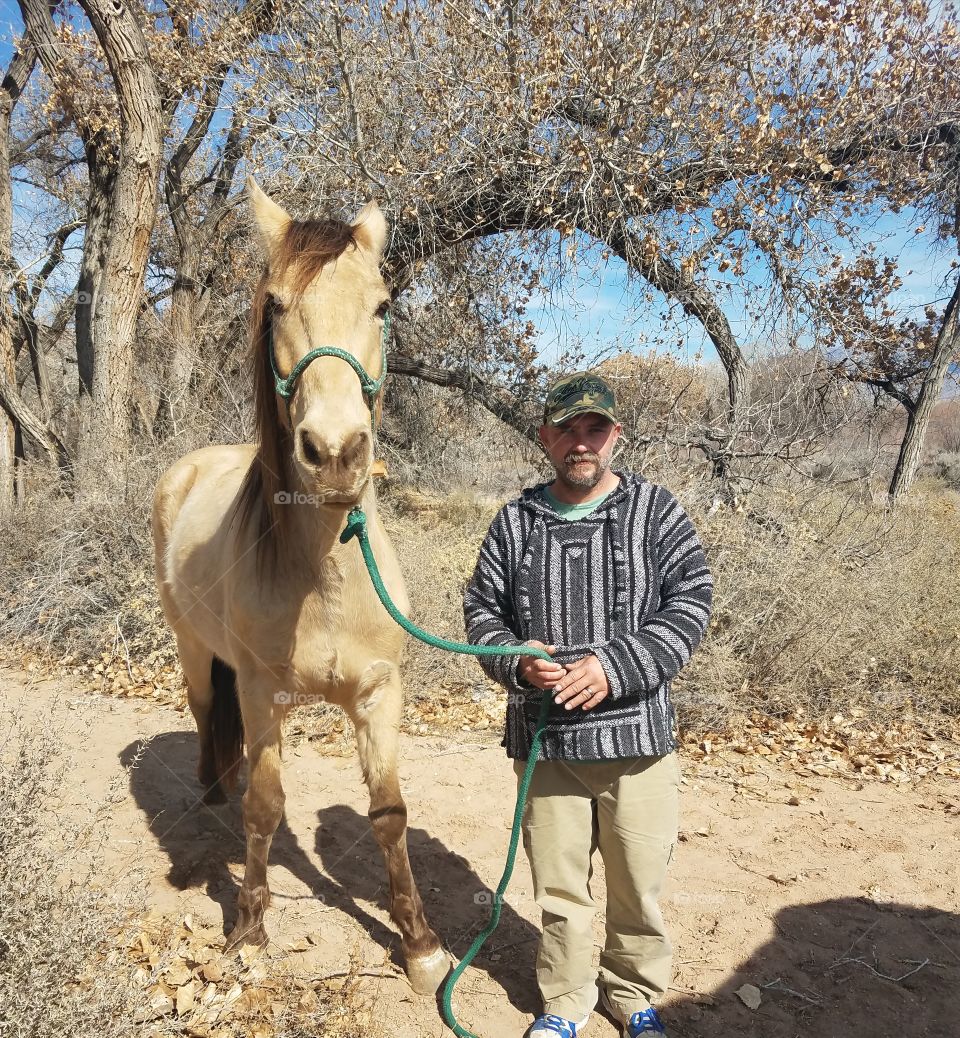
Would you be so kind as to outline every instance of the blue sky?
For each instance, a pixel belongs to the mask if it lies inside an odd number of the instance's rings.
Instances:
[[[0,0],[0,62],[5,67],[9,60],[12,52],[12,42],[22,31],[23,24],[18,4],[12,0]]]
[[[655,292],[653,303],[640,302],[649,285],[628,280],[625,264],[616,258],[603,262],[599,245],[581,251],[582,261],[573,265],[562,288],[531,306],[530,315],[540,330],[540,343],[544,358],[551,361],[580,338],[588,352],[607,352],[618,347],[641,353],[652,348],[690,363],[718,361],[714,350],[699,324],[676,314],[664,321],[663,315],[669,308],[664,297]],[[883,215],[869,227],[860,228],[863,239],[876,245],[879,254],[896,258],[904,285],[894,296],[894,305],[903,312],[921,313],[931,303],[942,309],[953,290],[948,282],[952,255],[926,233],[918,235],[914,230],[923,224],[915,212],[904,211],[897,215]],[[736,338],[749,351],[766,333],[745,310],[742,290],[718,296]],[[747,268],[743,283],[765,284],[765,271]]]

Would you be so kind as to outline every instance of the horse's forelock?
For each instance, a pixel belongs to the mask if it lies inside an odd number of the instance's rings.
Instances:
[[[276,277],[288,285],[294,296],[301,296],[326,264],[336,259],[350,246],[356,247],[354,228],[349,224],[333,218],[320,220],[294,221],[289,225],[283,241],[270,262]]]

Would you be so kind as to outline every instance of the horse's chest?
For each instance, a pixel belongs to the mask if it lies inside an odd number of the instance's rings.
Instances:
[[[295,686],[306,695],[321,695],[330,702],[339,703],[355,689],[372,663],[377,660],[391,660],[398,655],[399,641],[392,630],[385,640],[382,627],[371,628],[355,610],[307,608],[302,613],[296,626],[290,661],[290,675]]]

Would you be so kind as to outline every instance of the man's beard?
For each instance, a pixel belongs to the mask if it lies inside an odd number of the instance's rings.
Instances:
[[[609,459],[592,452],[585,452],[581,454],[569,454],[565,456],[561,467],[555,467],[560,480],[572,487],[583,489],[591,489],[598,484],[609,467]]]

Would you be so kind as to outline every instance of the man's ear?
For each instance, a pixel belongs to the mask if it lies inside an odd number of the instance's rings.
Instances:
[[[546,424],[542,424],[538,427],[536,440],[537,444],[543,453],[548,455],[547,439],[544,434],[549,432],[549,428]]]

